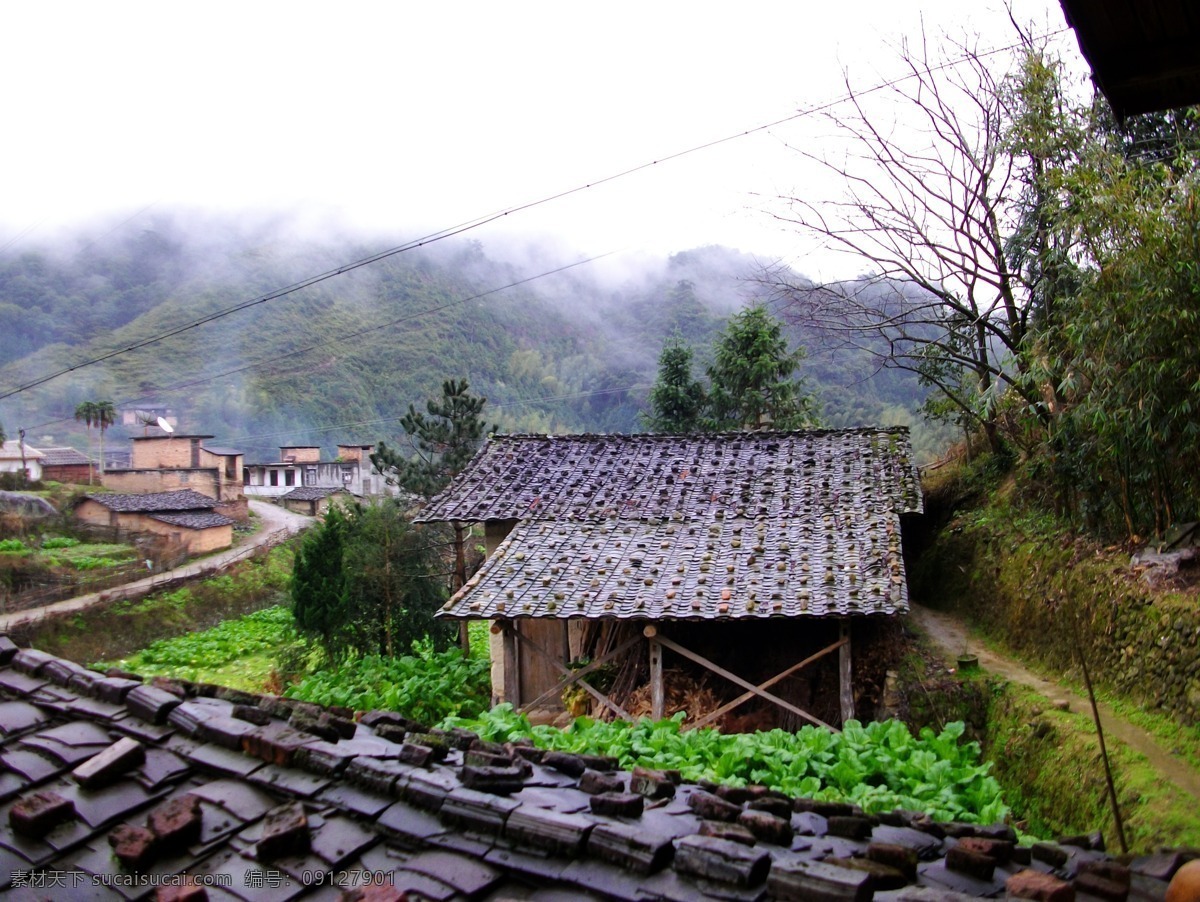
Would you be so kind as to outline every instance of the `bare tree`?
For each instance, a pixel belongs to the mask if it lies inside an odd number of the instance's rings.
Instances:
[[[1019,170],[1004,142],[1008,95],[992,68],[997,59],[965,44],[944,42],[933,52],[923,38],[920,44],[899,49],[904,75],[878,90],[859,93],[847,82],[848,102],[827,114],[842,153],[798,151],[821,168],[841,193],[829,198],[783,198],[788,209],[777,217],[820,239],[824,246],[853,255],[870,273],[855,280],[822,285],[799,283],[780,270],[765,274],[782,314],[826,341],[871,352],[880,365],[912,370],[940,391],[959,415],[983,426],[992,445],[997,445],[997,401],[1007,388],[1015,390],[1035,411],[1043,400],[1027,373],[1022,352],[1030,326],[1031,307],[1020,267],[1008,262],[1008,236],[1013,228],[1009,197],[1019,194]]]

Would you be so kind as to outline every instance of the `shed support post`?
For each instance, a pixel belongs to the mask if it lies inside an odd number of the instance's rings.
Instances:
[[[512,704],[514,708],[521,708],[519,639],[516,621],[503,621],[504,656],[503,679],[503,692],[504,700]]]
[[[643,631],[648,641],[651,694],[651,718],[656,721],[664,718],[665,702],[665,693],[663,681],[662,655],[662,645],[656,639],[657,629],[653,626],[646,626]]]
[[[839,668],[840,702],[842,725],[855,716],[852,674],[851,628],[849,618],[841,618],[840,623],[840,637],[843,643],[839,649]]]

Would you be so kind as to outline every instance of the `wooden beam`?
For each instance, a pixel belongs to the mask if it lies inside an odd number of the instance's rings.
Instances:
[[[564,687],[573,681],[575,673],[568,669],[556,656],[551,654],[527,636],[520,636],[521,643],[550,662],[554,668],[567,677],[548,692],[561,692]],[[583,687],[590,695],[603,705],[625,720],[632,720],[628,712],[605,695],[594,688],[584,680],[578,680],[579,685]]]
[[[513,621],[507,620],[501,623],[503,631],[503,690],[504,700],[510,703],[515,708],[520,708],[521,704],[520,695],[520,674],[519,633]]]
[[[664,637],[658,637],[661,645],[697,663],[749,691],[753,694],[763,698],[815,724],[837,732],[836,728],[783,699],[757,687],[704,657],[683,647]]]
[[[610,660],[628,650],[641,641],[640,637],[635,636],[579,670],[572,671],[572,678],[564,681],[549,689],[527,704],[527,707],[533,708],[556,693],[561,693],[563,689],[582,679],[602,666]]]
[[[840,630],[843,643],[839,651],[839,675],[841,716],[843,725],[855,717],[853,687],[851,647],[851,627],[849,618],[841,618],[840,623]]]
[[[839,639],[838,641],[824,648],[763,683],[758,685],[757,689],[761,690],[766,689],[788,677],[824,656],[840,648],[849,639]],[[698,729],[714,721],[726,713],[754,697],[755,693],[749,691],[729,702],[692,724],[685,725],[683,729]]]
[[[665,691],[663,679],[662,652],[662,645],[656,638],[648,638],[651,694],[651,718],[656,721],[664,718],[665,700]]]

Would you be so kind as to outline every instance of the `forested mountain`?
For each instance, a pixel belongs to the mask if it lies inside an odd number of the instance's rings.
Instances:
[[[625,266],[586,264],[542,276],[568,262],[526,249],[508,253],[471,241],[446,242],[391,256],[271,300],[254,301],[382,250],[357,239],[296,239],[281,222],[263,226],[161,215],[152,222],[129,223],[51,247],[21,241],[0,254],[0,394],[7,394],[63,370],[79,368],[10,395],[0,403],[0,419],[10,436],[25,427],[29,443],[87,445],[82,426],[72,416],[80,401],[108,397],[118,404],[168,404],[179,416],[181,432],[211,434],[255,459],[273,456],[280,444],[392,440],[406,406],[437,394],[444,378],[465,377],[489,402],[489,419],[508,432],[636,431],[664,340],[675,333],[694,346],[701,366],[729,313],[764,295],[755,281],[762,267],[752,256],[716,246]],[[915,424],[922,393],[910,375],[891,372],[873,375],[869,361],[844,351],[823,351],[811,337],[792,332],[791,342],[810,351],[804,369],[829,425]],[[108,434],[110,448],[142,429],[116,426]],[[125,351],[162,334],[161,340]]]

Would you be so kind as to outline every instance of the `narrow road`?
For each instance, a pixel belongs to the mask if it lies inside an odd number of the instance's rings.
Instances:
[[[79,611],[99,604],[134,596],[141,596],[161,584],[183,578],[200,577],[220,571],[232,563],[253,554],[260,547],[278,544],[315,522],[313,518],[293,513],[271,503],[250,500],[250,509],[261,521],[261,528],[229,549],[188,563],[172,570],[156,574],[133,582],[39,607],[0,615],[0,633],[7,632],[15,627],[54,615]]]
[[[1200,774],[1143,729],[1119,716],[1112,708],[1102,702],[1097,703],[1105,739],[1117,739],[1147,758],[1161,774],[1200,802]],[[1058,683],[1033,673],[1016,660],[989,651],[977,642],[970,642],[970,652],[977,655],[982,668],[1016,683],[1031,688],[1052,701],[1066,700],[1071,710],[1091,715],[1089,699]],[[952,666],[967,644],[969,632],[965,624],[954,616],[912,604],[909,614],[915,626],[926,635]]]

